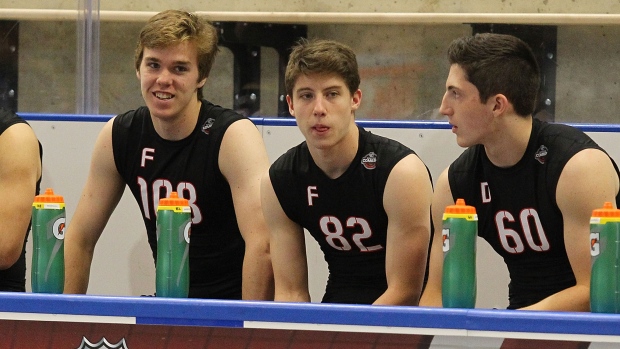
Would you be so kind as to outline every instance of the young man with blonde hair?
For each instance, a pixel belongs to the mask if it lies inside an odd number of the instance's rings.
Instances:
[[[127,184],[140,207],[154,259],[156,256],[156,209],[160,198],[164,198],[174,191],[189,201],[192,211],[192,221],[189,256],[190,284],[189,297],[228,299],[273,299],[272,271],[269,256],[269,237],[260,204],[260,177],[269,164],[261,134],[250,120],[230,110],[213,104],[202,98],[202,92],[217,52],[218,35],[215,28],[205,20],[193,14],[169,9],[152,17],[141,31],[136,52],[136,72],[146,106],[116,116],[105,125],[96,142],[89,175],[76,211],[68,227],[65,244],[66,268],[65,293],[86,293],[90,266],[97,241]]]

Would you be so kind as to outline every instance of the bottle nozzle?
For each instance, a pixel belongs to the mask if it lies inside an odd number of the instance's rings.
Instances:
[[[189,202],[188,200],[181,197],[179,197],[177,192],[173,191],[174,192],[171,192],[168,198],[164,198],[160,199],[159,204],[161,206],[189,206]]]
[[[445,213],[454,214],[476,214],[476,212],[475,207],[466,205],[465,200],[459,197],[456,201],[455,205],[450,205],[445,207]]]
[[[52,188],[46,188],[45,193],[40,195],[35,196],[34,201],[35,202],[60,203],[64,203],[64,199],[63,196],[55,194]]]
[[[613,203],[611,202],[605,202],[602,208],[597,209],[593,210],[592,217],[620,217],[620,210],[617,209],[613,207]]]

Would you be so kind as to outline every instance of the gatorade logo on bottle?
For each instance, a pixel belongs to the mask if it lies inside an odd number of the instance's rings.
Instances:
[[[52,231],[55,237],[59,240],[64,240],[65,233],[66,219],[65,217],[60,217],[62,218],[59,218],[54,222]]]
[[[450,241],[449,237],[450,233],[450,229],[442,229],[443,252],[445,252],[449,251],[450,247]]]
[[[189,245],[190,241],[190,235],[191,225],[191,221],[189,221],[186,225],[184,229],[184,238],[187,244],[188,243]]]
[[[600,248],[599,237],[600,233],[599,232],[595,232],[590,234],[591,252],[591,256],[594,257],[599,255],[600,253]]]

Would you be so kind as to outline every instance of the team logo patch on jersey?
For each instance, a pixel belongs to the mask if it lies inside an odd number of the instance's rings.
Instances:
[[[548,149],[546,146],[542,145],[541,145],[535,154],[535,158],[539,163],[544,164],[545,164],[546,160],[546,157],[548,153]]]
[[[371,170],[376,168],[377,157],[376,153],[372,152],[370,152],[362,158],[361,163],[366,169]]]
[[[205,122],[202,127],[202,132],[208,135],[209,135],[211,127],[213,126],[215,120],[212,118],[208,118]]]

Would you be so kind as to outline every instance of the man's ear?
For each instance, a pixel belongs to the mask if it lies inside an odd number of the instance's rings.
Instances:
[[[361,103],[362,97],[362,93],[360,89],[358,89],[353,93],[351,101],[351,106],[352,110],[357,110],[359,107]]]
[[[294,111],[293,101],[290,95],[286,95],[286,100],[289,108],[289,112],[291,116],[295,116]]]
[[[136,75],[138,79],[139,81],[140,79],[140,74],[139,70],[136,70]]]
[[[205,78],[201,80],[198,84],[197,88],[202,88],[205,84],[207,80],[207,77],[205,77]]]
[[[489,103],[492,103],[492,110],[495,115],[498,115],[506,113],[507,109],[511,107],[511,105],[506,96],[502,94],[498,94],[494,96],[493,96],[489,99]]]

